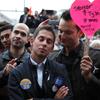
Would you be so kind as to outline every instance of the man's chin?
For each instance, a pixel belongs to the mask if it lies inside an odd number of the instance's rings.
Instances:
[[[39,57],[44,57],[42,58],[46,57],[46,54],[42,53],[41,53],[40,52]]]
[[[9,45],[5,45],[4,48],[9,48],[11,46]]]
[[[14,47],[19,49],[24,47],[19,45],[14,45]]]

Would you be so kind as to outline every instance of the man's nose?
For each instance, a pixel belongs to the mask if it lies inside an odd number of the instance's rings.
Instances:
[[[21,34],[20,33],[15,36],[17,37],[21,37]]]
[[[47,45],[47,41],[45,39],[42,43],[43,45]]]

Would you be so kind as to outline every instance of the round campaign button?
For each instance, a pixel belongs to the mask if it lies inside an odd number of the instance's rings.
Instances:
[[[22,79],[20,83],[21,88],[25,90],[30,89],[30,88],[32,84],[30,80],[28,79]]]
[[[54,84],[52,88],[52,91],[55,92],[63,85],[64,81],[63,77],[57,77]]]

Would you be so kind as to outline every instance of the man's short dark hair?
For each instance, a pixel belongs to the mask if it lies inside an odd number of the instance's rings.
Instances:
[[[29,8],[28,7],[24,7],[25,10],[26,8],[27,12],[29,12]]]
[[[2,23],[2,26],[0,28],[0,33],[5,30],[10,29],[12,30],[13,29],[13,25],[12,25],[8,23],[4,23],[6,22]]]
[[[70,11],[71,10],[66,10],[62,13],[61,18],[62,18],[66,21],[74,20],[71,18]],[[76,25],[77,30],[79,31],[81,29]]]
[[[55,33],[53,29],[50,25],[44,25],[42,26],[37,28],[34,33],[33,36],[35,39],[36,37],[41,30],[45,30],[49,31],[53,34],[54,40],[55,42],[56,35],[55,37]]]
[[[68,10],[66,10],[62,13],[61,18],[62,18],[67,21],[70,20],[72,20],[70,13],[70,11]]]

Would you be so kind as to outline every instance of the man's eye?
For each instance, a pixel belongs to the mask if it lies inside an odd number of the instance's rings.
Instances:
[[[4,38],[4,36],[1,36],[0,39],[3,40]]]
[[[19,34],[23,37],[27,36],[26,35],[26,33],[25,32],[21,32],[17,30],[14,31],[14,32],[16,35]]]
[[[19,34],[19,31],[15,30],[14,32],[15,34]]]
[[[4,38],[8,39],[9,38],[9,34],[7,34],[3,36],[2,35],[0,39],[3,40]]]
[[[25,37],[26,35],[26,33],[22,32],[20,32],[21,36]]]
[[[54,42],[52,40],[48,39],[47,42],[48,44],[52,44]]]
[[[9,38],[9,34],[6,34],[5,37],[6,39]]]
[[[45,39],[43,37],[39,37],[39,41],[43,41]]]
[[[69,35],[73,33],[73,31],[69,30],[68,29],[65,33]]]

